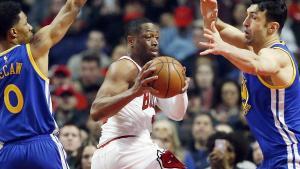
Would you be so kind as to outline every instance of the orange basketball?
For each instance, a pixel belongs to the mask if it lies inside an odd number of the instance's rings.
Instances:
[[[169,98],[181,93],[182,89],[185,85],[185,72],[183,66],[175,59],[171,57],[163,56],[153,59],[153,63],[149,66],[151,67],[155,66],[156,70],[154,74],[158,76],[158,79],[153,82],[152,85],[153,88],[159,91],[159,94],[155,96],[161,98]]]

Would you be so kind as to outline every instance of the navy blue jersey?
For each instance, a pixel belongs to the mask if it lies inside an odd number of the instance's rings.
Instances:
[[[284,168],[291,169],[300,168],[299,146],[298,142],[300,139],[300,88],[298,68],[297,63],[293,55],[283,43],[273,44],[272,48],[282,50],[288,54],[293,65],[293,78],[292,78],[289,86],[272,86],[263,80],[263,78],[245,73],[242,85],[242,106],[251,130],[259,143],[263,153],[264,161],[260,168],[269,168],[267,169]]]
[[[0,142],[4,142],[4,143],[43,134],[51,134],[56,128],[56,124],[52,112],[51,99],[49,89],[49,80],[39,69],[34,60],[31,53],[29,44],[25,45],[18,45],[1,53],[0,54],[0,110]]]

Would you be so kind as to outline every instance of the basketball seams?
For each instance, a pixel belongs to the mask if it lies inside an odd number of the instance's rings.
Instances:
[[[157,97],[162,98],[167,98],[172,97],[176,94],[179,94],[182,89],[184,85],[184,81],[183,68],[181,64],[175,59],[171,57],[164,56],[162,57],[156,57],[153,63],[151,64],[149,68],[157,66],[156,67],[156,71],[153,73],[157,75],[162,78],[152,82],[151,85],[154,89],[156,89],[161,92],[157,95]]]
[[[174,60],[172,60],[172,62],[173,66],[179,77],[181,82],[180,85],[181,83],[181,90],[183,87],[183,83],[182,85],[183,80],[180,73],[177,69],[175,65],[177,64],[174,64]]]
[[[169,92],[170,84],[170,68],[169,64],[166,64],[168,68],[168,83],[166,92],[165,97],[167,97]],[[166,59],[168,63],[168,58],[166,58]]]

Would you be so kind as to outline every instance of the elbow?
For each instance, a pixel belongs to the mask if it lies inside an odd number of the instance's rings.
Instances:
[[[186,110],[180,110],[182,111],[175,112],[171,115],[173,116],[170,116],[171,119],[175,121],[182,121],[184,118]]]
[[[102,119],[103,118],[102,115],[104,113],[100,113],[103,111],[101,109],[97,108],[96,108],[95,104],[92,104],[91,108],[90,113],[91,118],[95,121],[98,121]]]

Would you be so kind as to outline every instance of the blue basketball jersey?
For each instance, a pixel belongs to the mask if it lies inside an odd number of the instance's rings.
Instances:
[[[299,146],[298,142],[300,139],[300,88],[299,75],[297,63],[293,55],[283,43],[273,44],[272,48],[281,50],[287,53],[290,57],[291,61],[293,64],[293,77],[290,86],[271,86],[260,77],[245,73],[242,84],[242,102],[243,110],[252,132],[259,143],[262,150],[263,151],[264,161],[260,168],[270,169],[281,168],[293,169],[300,168]]]
[[[31,53],[29,44],[25,45],[18,45],[4,52],[0,53],[0,131],[0,142],[4,143],[22,139],[38,135],[51,134],[55,129],[57,125],[56,124],[52,112],[51,99],[49,89],[49,81],[45,75],[40,71],[33,58]]]

